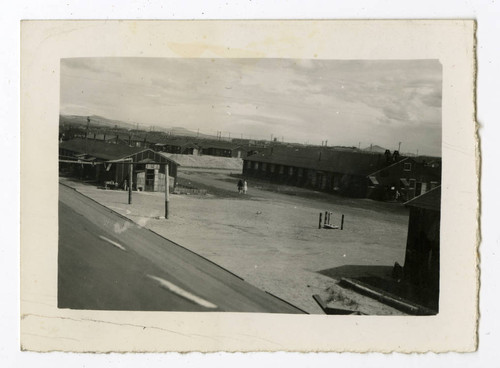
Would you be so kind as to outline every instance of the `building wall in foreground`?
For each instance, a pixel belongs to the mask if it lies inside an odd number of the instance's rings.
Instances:
[[[415,286],[416,292],[422,294],[421,296],[431,301],[437,309],[439,297],[440,263],[440,211],[429,210],[415,207],[410,207],[410,214],[404,268],[404,278]]]

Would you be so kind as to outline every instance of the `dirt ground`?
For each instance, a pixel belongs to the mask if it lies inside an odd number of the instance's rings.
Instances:
[[[408,211],[399,204],[375,202],[367,199],[349,199],[297,188],[272,186],[263,182],[249,181],[248,195],[238,194],[236,188],[237,178],[226,173],[193,171],[179,172],[179,181],[201,188],[209,189],[205,196],[170,195],[169,220],[157,218],[164,215],[164,193],[134,192],[132,205],[128,205],[126,192],[98,189],[94,186],[70,182],[77,190],[119,213],[218,264],[241,277],[250,283],[283,299],[310,313],[324,313],[311,296],[318,293],[331,307],[351,309],[374,315],[403,314],[395,309],[336,285],[340,277],[353,277],[367,275],[387,275],[395,262],[404,263],[408,218]],[[339,226],[344,213],[344,230],[318,229],[319,212],[332,211],[331,222]],[[122,231],[123,224],[117,224],[117,231]]]

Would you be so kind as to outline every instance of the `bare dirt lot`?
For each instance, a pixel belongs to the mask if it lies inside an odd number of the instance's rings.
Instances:
[[[311,295],[318,294],[337,309],[344,307],[370,314],[403,314],[397,310],[338,286],[337,282],[340,278],[364,275],[387,275],[394,262],[404,263],[408,218],[408,211],[400,204],[375,202],[370,200],[344,198],[297,188],[272,186],[263,182],[249,181],[249,190],[247,195],[238,194],[236,188],[237,178],[226,173],[214,172],[179,172],[179,182],[209,190],[205,196],[170,195],[170,215],[168,220],[157,218],[164,215],[164,193],[135,192],[132,205],[127,205],[127,196],[125,192],[98,189],[94,186],[67,182],[81,192],[115,211],[224,267],[252,284],[285,300],[310,313],[323,313]],[[332,211],[332,224],[340,225],[341,215],[345,215],[344,230],[318,229],[319,212]],[[116,224],[116,231],[125,231],[122,224]]]

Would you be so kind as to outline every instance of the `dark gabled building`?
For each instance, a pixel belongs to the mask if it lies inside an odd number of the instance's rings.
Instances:
[[[164,191],[164,184],[165,164],[169,164],[169,176],[174,178],[174,183],[177,176],[178,163],[159,154],[153,150],[140,147],[133,147],[123,144],[110,144],[102,141],[87,139],[76,139],[59,143],[59,159],[65,162],[60,162],[60,171],[69,173],[83,179],[93,180],[100,184],[113,183],[113,186],[123,187],[129,175],[127,160],[137,163],[133,166],[133,176],[132,181],[134,189],[149,191]]]
[[[355,197],[365,197],[367,189],[367,175],[379,169],[385,165],[385,159],[383,155],[368,153],[351,148],[303,147],[297,147],[275,146],[263,152],[250,155],[244,158],[243,175],[265,179],[275,183],[298,186]]]
[[[403,276],[406,281],[415,288],[415,293],[420,294],[420,299],[425,299],[434,309],[438,310],[439,292],[440,268],[440,238],[441,196],[441,186],[437,186],[429,191],[405,203],[410,210],[405,260],[403,271]]]
[[[200,141],[198,143],[200,147],[200,154],[207,155],[222,157],[231,157],[242,158],[245,156],[247,149],[240,145],[231,142],[221,141]]]
[[[168,139],[162,139],[158,142],[154,144],[155,151],[170,153],[175,154],[182,154],[195,155],[199,154],[199,146],[189,139],[181,138],[170,138]]]
[[[398,160],[381,169],[371,173],[368,175],[369,183],[367,197],[372,199],[383,200],[400,200],[407,201],[436,187],[441,183],[441,168],[437,158],[432,161],[420,160],[416,158],[406,157]]]

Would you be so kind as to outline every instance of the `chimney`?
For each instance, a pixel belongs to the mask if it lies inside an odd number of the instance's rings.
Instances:
[[[399,161],[399,151],[395,150],[393,153],[393,161],[395,162]]]

